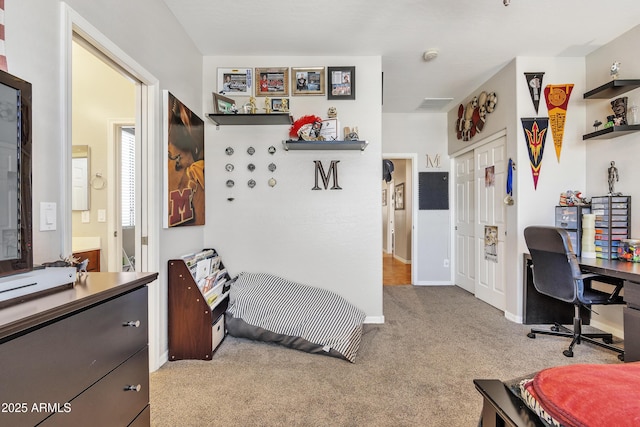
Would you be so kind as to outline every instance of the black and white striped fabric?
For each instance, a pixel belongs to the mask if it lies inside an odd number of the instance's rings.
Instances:
[[[270,274],[252,273],[241,273],[231,287],[230,302],[227,312],[227,328],[230,335],[275,342],[305,351],[330,355],[342,357],[353,363],[360,345],[365,313],[342,297],[331,291],[297,283]],[[242,320],[242,328],[237,327],[232,322]],[[258,331],[246,332],[246,326],[254,327]],[[280,338],[274,339],[273,334],[277,334]],[[266,335],[264,331],[274,333]],[[302,339],[291,339],[296,336]]]

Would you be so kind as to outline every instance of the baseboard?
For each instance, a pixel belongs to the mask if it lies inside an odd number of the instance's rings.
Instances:
[[[367,324],[385,324],[384,315],[381,316],[366,316],[364,323]]]
[[[407,260],[399,256],[394,254],[393,257],[395,259],[405,264],[411,264],[411,260]]]
[[[419,281],[414,284],[417,286],[453,286],[453,283],[450,281]]]
[[[604,332],[609,333],[618,338],[624,339],[624,330],[615,327],[609,324],[603,323],[600,322],[591,316],[590,325],[591,326]]]
[[[511,322],[522,324],[523,322],[523,318],[522,316],[518,316],[506,311],[504,313],[504,317],[508,320],[513,321]]]

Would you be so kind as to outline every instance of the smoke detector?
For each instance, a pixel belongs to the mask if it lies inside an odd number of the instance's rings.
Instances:
[[[437,49],[428,49],[428,50],[424,52],[423,57],[424,61],[431,61],[435,59],[438,55],[439,53]]]

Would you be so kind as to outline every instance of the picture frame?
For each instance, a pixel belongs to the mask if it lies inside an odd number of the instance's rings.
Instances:
[[[289,67],[280,67],[278,68],[255,68],[255,75],[256,79],[255,88],[255,96],[267,96],[271,97],[276,96],[285,97],[289,96]]]
[[[325,67],[312,67],[308,68],[292,68],[291,71],[292,89],[292,93],[294,96],[299,95],[319,95],[324,96],[326,87],[325,82]]]
[[[344,66],[342,67],[327,67],[327,98],[331,100],[356,100],[356,71],[355,66]]]
[[[235,100],[218,93],[213,92],[213,96],[214,112],[216,114],[235,114],[234,104],[235,106]]]
[[[288,112],[290,103],[289,102],[289,98],[284,97],[286,98],[272,98],[270,99],[271,103],[271,108],[273,112]]]
[[[404,191],[405,187],[403,182],[399,184],[395,185],[395,192],[394,190],[395,196],[395,210],[404,210]]]
[[[252,96],[253,92],[253,68],[217,68],[217,92],[225,95],[234,96]]]
[[[205,183],[204,176],[194,183],[190,176],[194,169],[204,170],[205,164],[204,121],[170,92],[164,89],[163,94],[163,105],[165,113],[163,117],[163,143],[165,151],[164,182],[163,202],[164,206],[163,224],[164,228],[205,225]]]

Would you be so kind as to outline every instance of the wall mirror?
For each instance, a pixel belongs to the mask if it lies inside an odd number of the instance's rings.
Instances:
[[[90,209],[90,149],[88,145],[72,145],[72,210],[77,211],[85,211]]]
[[[31,183],[31,111],[32,91],[31,84],[3,71],[0,71],[0,276],[32,270],[32,206]]]

